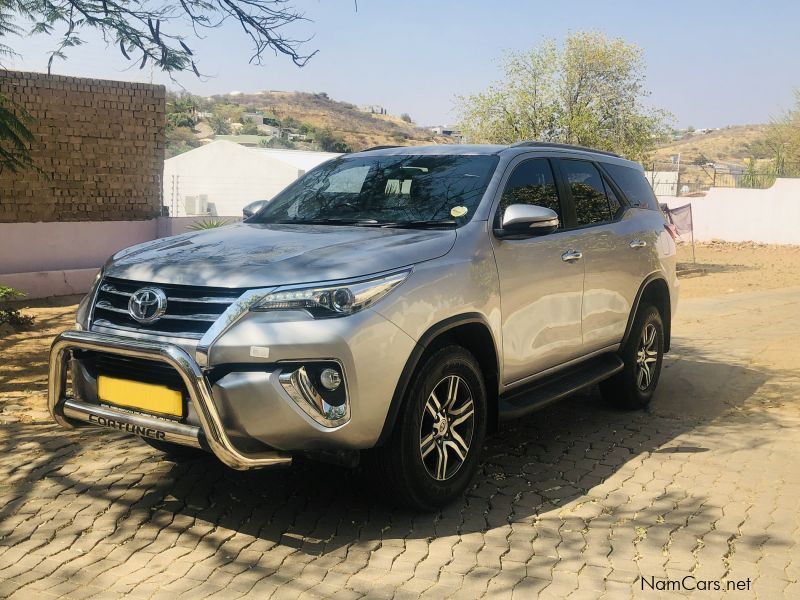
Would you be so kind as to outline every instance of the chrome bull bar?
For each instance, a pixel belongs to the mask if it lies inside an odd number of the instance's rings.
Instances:
[[[203,437],[213,453],[225,464],[238,470],[290,464],[292,460],[288,453],[272,450],[254,453],[243,453],[234,446],[224,428],[218,411],[214,403],[210,386],[198,364],[185,350],[173,344],[154,342],[83,331],[66,331],[57,336],[52,345],[50,353],[48,391],[48,408],[54,420],[64,428],[75,428],[77,423],[110,428],[188,446],[200,447]],[[67,360],[71,350],[89,350],[128,357],[159,361],[171,366],[182,378],[200,422],[200,428],[145,415],[81,402],[67,396]]]

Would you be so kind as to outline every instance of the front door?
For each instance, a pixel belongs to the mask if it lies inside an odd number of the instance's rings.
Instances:
[[[494,217],[494,227],[499,227],[506,207],[512,204],[527,204],[543,206],[556,210],[562,223],[557,231],[550,234],[522,239],[492,239],[500,280],[504,366],[503,384],[510,384],[579,356],[582,345],[581,315],[584,273],[584,265],[580,257],[580,232],[563,231],[562,207],[549,159],[538,158],[525,160],[516,166],[507,181]]]

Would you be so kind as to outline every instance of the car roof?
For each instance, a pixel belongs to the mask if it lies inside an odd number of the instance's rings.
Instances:
[[[551,153],[555,152],[562,155],[567,154],[572,154],[606,162],[612,162],[641,169],[641,165],[635,162],[627,160],[616,154],[610,152],[574,145],[534,141],[529,141],[509,145],[487,144],[444,144],[421,146],[379,146],[346,156],[382,156],[421,155],[513,155],[538,151]]]

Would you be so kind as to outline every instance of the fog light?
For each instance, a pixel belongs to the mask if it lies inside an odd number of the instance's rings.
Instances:
[[[347,422],[351,416],[347,394],[347,382],[345,373],[341,364],[333,360],[313,361],[283,364],[279,380],[285,391],[305,413],[324,427],[337,427]]]
[[[323,387],[331,391],[335,390],[341,385],[341,377],[337,370],[326,368],[322,370],[320,377],[320,381]]]

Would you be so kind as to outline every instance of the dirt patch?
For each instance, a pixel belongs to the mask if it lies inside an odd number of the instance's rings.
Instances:
[[[48,351],[53,338],[60,332],[73,326],[77,304],[73,296],[65,300],[53,299],[35,302],[36,307],[24,309],[23,314],[35,315],[35,323],[32,329],[14,333],[0,338],[0,423],[41,421],[47,418],[46,403],[48,360]]]
[[[715,242],[695,242],[696,263],[692,261],[692,249],[690,244],[680,244],[678,250],[679,269],[687,272],[681,278],[681,298],[703,297],[740,292],[783,288],[800,285],[800,246],[770,245],[751,243]]]

